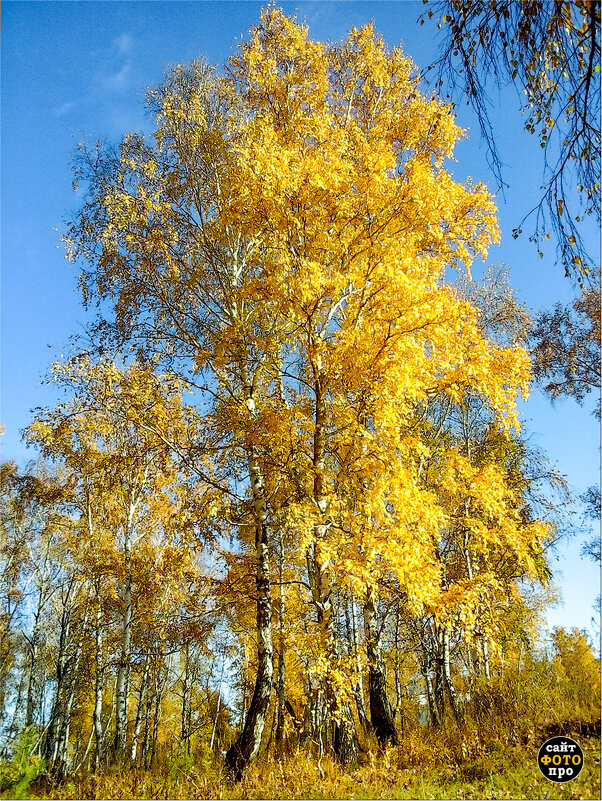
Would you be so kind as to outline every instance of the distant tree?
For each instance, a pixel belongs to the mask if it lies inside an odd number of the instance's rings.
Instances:
[[[584,514],[585,518],[593,521],[600,520],[601,514],[601,503],[600,486],[594,485],[588,488],[581,496],[581,500],[585,507]],[[600,563],[601,559],[601,542],[599,533],[589,539],[582,547],[582,555],[591,559],[596,562]]]
[[[554,400],[564,396],[573,398],[581,405],[590,392],[600,392],[601,368],[601,321],[599,270],[594,275],[594,284],[569,305],[557,303],[551,311],[545,310],[537,316],[531,334],[534,376],[547,394]],[[580,497],[585,507],[585,517],[594,520],[600,518],[600,488],[594,484]],[[584,544],[581,554],[600,562],[600,539],[596,534]],[[593,413],[600,420],[600,398],[599,395]]]
[[[163,566],[163,552],[170,544],[178,555],[175,564],[185,565],[185,555],[190,549],[191,523],[181,513],[184,491],[171,446],[164,444],[167,437],[174,439],[183,425],[177,389],[165,375],[160,378],[135,363],[125,371],[109,360],[94,364],[85,358],[53,366],[52,381],[77,395],[53,409],[40,411],[25,433],[28,441],[37,444],[49,458],[65,463],[72,475],[72,503],[78,514],[79,527],[74,528],[75,542],[69,545],[65,537],[61,547],[77,552],[78,573],[93,581],[98,606],[101,594],[109,591],[109,575],[114,575],[115,598],[121,629],[116,666],[114,752],[122,758],[126,753],[135,629],[142,622],[151,632],[160,607],[160,587],[155,586],[156,577],[161,576],[160,585],[166,585],[169,564]],[[72,581],[74,594],[81,581],[80,575]],[[50,734],[60,738],[58,728]],[[50,736],[49,752],[55,746]],[[100,751],[99,729],[96,749]],[[154,432],[161,426],[161,437]]]
[[[599,270],[594,275],[594,284],[569,305],[557,303],[551,311],[542,311],[535,320],[531,335],[534,374],[536,379],[553,400],[564,396],[573,397],[580,405],[589,393],[599,391],[601,378],[600,363],[600,299]],[[593,413],[600,420],[600,402],[599,398]]]
[[[438,58],[431,67],[440,81],[448,83],[452,96],[462,91],[476,113],[487,146],[489,163],[499,185],[503,186],[502,161],[493,124],[489,112],[492,85],[498,92],[503,86],[512,82],[521,96],[526,130],[538,136],[544,155],[542,196],[538,204],[527,213],[513,233],[518,236],[526,219],[534,215],[536,225],[530,238],[537,243],[554,233],[557,243],[557,255],[567,274],[581,278],[595,263],[580,234],[579,223],[591,216],[600,222],[599,184],[600,164],[600,4],[598,0],[577,0],[573,2],[534,0],[435,0],[421,19],[435,17],[443,33]]]

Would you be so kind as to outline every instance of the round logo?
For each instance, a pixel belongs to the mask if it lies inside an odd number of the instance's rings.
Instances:
[[[537,760],[539,768],[545,778],[554,782],[563,783],[574,779],[581,771],[584,759],[581,747],[570,737],[557,736],[548,740],[540,747]]]

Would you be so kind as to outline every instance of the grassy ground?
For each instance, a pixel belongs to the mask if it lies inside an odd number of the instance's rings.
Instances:
[[[600,799],[600,738],[591,737],[580,741],[585,757],[584,767],[577,778],[565,784],[552,783],[540,774],[536,761],[537,747],[501,747],[467,758],[460,765],[444,764],[433,753],[435,767],[407,764],[413,760],[400,750],[369,759],[368,763],[354,771],[343,771],[330,759],[324,758],[319,766],[313,758],[300,753],[281,763],[270,761],[254,765],[239,784],[232,785],[217,770],[188,764],[173,764],[162,773],[138,770],[112,771],[103,774],[74,777],[59,785],[40,778],[20,797],[46,799],[370,799]]]

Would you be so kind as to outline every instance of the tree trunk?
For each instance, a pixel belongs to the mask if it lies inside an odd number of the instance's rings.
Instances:
[[[128,515],[124,533],[124,558],[125,582],[123,600],[123,627],[120,658],[117,677],[116,694],[117,701],[116,716],[116,725],[114,747],[116,756],[122,759],[125,755],[127,735],[129,691],[129,670],[131,655],[131,629],[133,612],[132,601],[131,545],[132,527],[136,504],[132,501],[128,510]]]
[[[431,723],[434,727],[438,727],[440,724],[440,719],[438,710],[436,704],[429,669],[427,668],[423,675],[425,679],[429,713]]]
[[[69,756],[68,752],[71,717],[75,695],[75,683],[72,679],[67,695],[61,719],[61,723],[56,751],[55,766],[56,775],[60,778],[64,778],[67,774],[69,770]]]
[[[150,768],[154,764],[156,759],[158,732],[161,716],[163,699],[166,687],[168,677],[168,673],[166,669],[165,675],[158,688],[155,699],[155,704],[153,722],[151,749],[149,763]]]
[[[68,753],[70,728],[73,705],[75,701],[81,656],[83,649],[83,636],[87,623],[87,610],[78,627],[79,635],[74,645],[69,639],[71,616],[73,607],[69,589],[66,603],[69,607],[67,624],[64,628],[66,645],[60,661],[60,670],[57,664],[57,690],[55,698],[56,708],[53,703],[52,749],[52,758],[51,763],[54,774],[60,778],[64,778],[69,769],[69,758]],[[73,645],[71,654],[67,653],[70,645]]]
[[[186,752],[188,755],[190,748],[190,744],[189,716],[188,711],[189,707],[190,689],[190,641],[187,639],[184,650],[184,670],[182,684],[182,697],[181,720],[181,731],[180,735],[181,743],[185,743]]]
[[[339,667],[339,658],[334,627],[334,617],[331,598],[331,589],[327,577],[327,567],[321,555],[321,542],[324,536],[325,525],[317,525],[315,529],[315,542],[310,545],[306,554],[309,582],[316,611],[322,653],[326,661],[326,670],[320,677],[321,692],[317,693],[313,739],[318,741],[321,753],[327,744],[324,739],[321,723],[322,716],[320,706],[324,704],[329,728],[333,733],[332,744],[335,755],[342,765],[355,763],[357,755],[357,736],[349,708],[341,703],[333,674]]]
[[[326,539],[330,523],[325,520],[327,509],[324,480],[326,453],[326,416],[321,377],[317,376],[314,383],[315,401],[313,451],[313,502],[324,519],[314,525],[313,541],[307,549],[306,556],[309,583],[312,594],[313,603],[316,608],[321,650],[326,663],[326,672],[321,678],[326,708],[333,734],[333,750],[341,764],[355,763],[357,756],[357,736],[349,709],[341,703],[338,690],[333,675],[339,669],[332,600],[332,588],[328,573],[330,559],[322,554],[322,544]]]
[[[27,694],[25,727],[29,727],[35,723],[35,711],[39,701],[41,684],[38,674],[38,667],[41,621],[44,608],[49,598],[55,590],[48,586],[48,576],[47,571],[49,542],[45,551],[39,579],[39,586],[38,601],[34,618],[32,634],[30,643],[29,666],[29,677]]]
[[[437,650],[437,656],[433,659],[435,679],[434,684],[434,693],[435,701],[438,711],[440,720],[444,720],[445,710],[444,677],[443,676],[443,661],[439,652]]]
[[[135,765],[137,754],[138,746],[142,725],[144,703],[147,690],[147,684],[149,668],[149,656],[147,655],[145,659],[145,663],[140,685],[134,730],[132,738],[131,751],[131,760]]]
[[[30,645],[29,662],[29,673],[27,693],[25,726],[28,727],[34,724],[34,713],[36,708],[39,695],[38,659],[40,627],[40,622],[42,599],[42,590],[40,590],[38,608],[36,612]]]
[[[358,749],[357,736],[350,708],[347,704],[342,704],[340,720],[334,722],[333,749],[339,762],[343,765],[357,766],[357,755]]]
[[[461,717],[461,710],[456,691],[451,677],[450,660],[449,633],[447,627],[444,627],[442,634],[443,660],[443,677],[454,716],[459,721]]]
[[[87,743],[82,755],[76,765],[74,769],[74,773],[78,773],[81,769],[85,762],[87,758],[89,753],[95,736],[95,732],[93,727],[91,727]],[[90,772],[90,763],[88,763],[88,772]]]
[[[9,743],[15,740],[21,729],[19,719],[25,682],[25,675],[21,672],[17,689],[17,696],[15,701],[10,725],[9,725],[6,737],[1,750],[0,755],[3,760],[8,760],[9,756]]]
[[[142,761],[145,769],[149,768],[151,724],[151,714],[153,703],[157,690],[157,680],[156,665],[153,674],[152,692],[150,686],[147,693],[145,709],[144,734],[142,754]]]
[[[104,670],[102,650],[102,636],[100,614],[100,605],[97,601],[95,633],[95,701],[93,713],[93,725],[95,737],[94,766],[94,772],[98,772],[102,758],[103,742],[102,719],[102,713],[104,682]]]
[[[235,779],[239,781],[245,768],[256,758],[260,745],[270,700],[273,674],[273,653],[271,623],[271,599],[267,532],[264,524],[259,524],[256,535],[257,549],[256,580],[257,602],[257,673],[253,695],[242,732],[237,741],[231,746],[226,755],[226,763],[233,772]]]
[[[225,649],[222,653],[222,660],[220,672],[220,677],[217,694],[216,709],[210,743],[210,750],[213,750],[217,730],[219,714],[221,706],[222,685],[225,666]]]
[[[26,713],[25,726],[28,727],[34,724],[34,713],[38,692],[36,670],[37,672],[38,644],[38,623],[36,614],[36,619],[30,645],[29,664],[29,675],[27,692]]]
[[[239,737],[227,752],[225,760],[237,781],[241,779],[243,771],[256,757],[259,751],[271,695],[273,675],[273,649],[271,624],[272,608],[270,574],[269,547],[267,523],[267,505],[265,493],[265,483],[260,464],[252,444],[247,444],[248,465],[252,496],[255,523],[256,567],[256,588],[257,672],[254,691],[243,729]],[[256,408],[253,393],[253,386],[247,371],[246,352],[241,361],[244,398],[247,409],[252,416],[256,416]],[[238,318],[237,310],[233,311]]]
[[[370,587],[367,592],[364,613],[365,632],[367,655],[369,667],[369,690],[371,722],[380,746],[395,745],[399,742],[387,693],[385,672],[380,649],[380,636],[376,626],[375,616],[374,591]]]
[[[277,753],[280,757],[282,756],[284,736],[285,706],[285,648],[284,625],[284,590],[283,581],[284,551],[283,546],[282,529],[278,530],[278,548],[279,598],[278,611],[279,635],[277,686],[277,703],[275,739],[275,745]]]
[[[482,646],[483,658],[484,670],[486,679],[489,681],[491,677],[490,670],[489,652],[487,640],[483,636]]]
[[[359,721],[365,733],[369,730],[370,726],[365,709],[364,700],[361,659],[359,649],[356,614],[355,603],[355,599],[352,595],[349,605],[345,606],[346,623],[348,632],[347,636],[353,665],[353,671],[355,675],[355,680],[353,684],[353,689]]]
[[[440,719],[435,700],[430,672],[429,660],[427,654],[425,654],[424,662],[422,664],[422,672],[425,683],[430,721],[433,726],[438,727],[440,723]]]
[[[47,765],[50,769],[54,769],[58,753],[59,739],[63,724],[64,705],[66,701],[65,695],[68,689],[68,678],[67,673],[69,666],[68,650],[70,645],[71,623],[71,616],[73,604],[72,594],[76,583],[72,579],[69,585],[65,596],[61,618],[58,651],[56,665],[56,688],[45,738],[43,750]]]
[[[395,653],[394,672],[395,686],[396,706],[393,712],[393,722],[399,713],[400,727],[403,732],[405,723],[403,704],[403,693],[401,681],[401,672],[400,655],[399,640],[400,616],[399,607],[397,607],[396,612],[395,639]]]

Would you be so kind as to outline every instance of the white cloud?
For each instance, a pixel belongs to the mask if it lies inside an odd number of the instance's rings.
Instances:
[[[99,76],[102,87],[109,92],[121,92],[128,86],[132,71],[131,56],[134,44],[133,38],[127,33],[123,33],[113,40],[111,47],[105,58],[105,66],[102,75]]]
[[[103,84],[106,89],[113,91],[121,91],[127,86],[131,69],[131,65],[127,62],[120,70],[103,78]]]
[[[125,55],[131,51],[133,44],[133,40],[131,36],[126,33],[122,33],[115,41],[115,46],[120,54]]]

